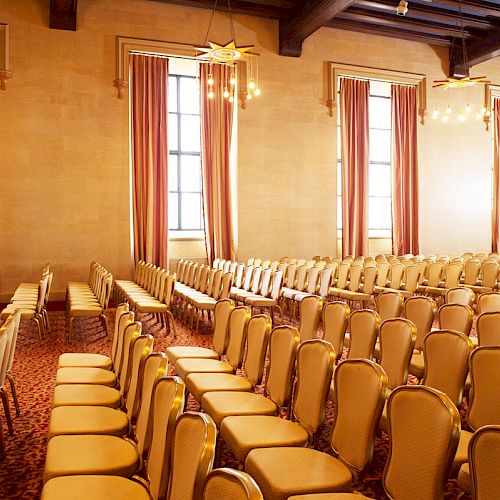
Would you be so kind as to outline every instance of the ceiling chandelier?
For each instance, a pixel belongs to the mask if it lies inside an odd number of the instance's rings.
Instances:
[[[443,80],[434,80],[433,84],[433,88],[439,88],[444,90],[457,89],[461,89],[463,97],[463,92],[472,87],[480,87],[491,83],[485,76],[471,77],[469,73],[470,68],[468,58],[463,19],[462,14],[462,0],[458,1],[458,10],[457,25],[459,25],[461,33],[461,42],[463,58],[462,65],[465,73],[463,77],[457,78],[450,76]],[[458,117],[458,121],[463,122],[472,111],[472,108],[468,102],[464,109],[459,112]],[[450,120],[453,110],[449,103],[444,113],[442,113],[442,121],[446,122]],[[477,119],[489,117],[490,112],[483,106],[476,115]],[[438,119],[441,114],[436,107],[431,115],[434,120]],[[450,56],[452,57],[455,40],[454,38]]]
[[[220,44],[209,40],[209,36],[213,20],[218,4],[218,0],[215,0],[213,9],[205,39],[202,47],[195,47],[198,54],[197,59],[201,62],[206,63],[210,65],[210,72],[207,81],[208,98],[212,99],[215,97],[214,80],[211,69],[214,64],[224,65],[229,67],[229,76],[228,81],[224,82],[223,97],[234,103],[235,95],[235,91],[238,81],[237,63],[241,61],[249,62],[249,70],[245,71],[246,75],[246,92],[243,96],[246,100],[250,100],[255,96],[261,95],[261,90],[258,77],[258,64],[255,53],[253,51],[255,45],[237,46],[230,0],[227,1],[229,16],[229,24],[231,36],[231,40],[225,44]]]

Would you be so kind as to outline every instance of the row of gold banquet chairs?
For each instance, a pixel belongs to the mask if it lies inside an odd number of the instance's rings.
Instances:
[[[95,261],[90,264],[89,278],[88,283],[82,282],[68,282],[66,292],[66,315],[68,327],[67,337],[70,342],[72,340],[73,324],[75,318],[99,318],[103,328],[108,336],[108,329],[107,318],[105,313],[108,305],[113,284],[113,275],[104,267]]]
[[[271,327],[271,318],[266,315],[252,316],[249,306],[237,306],[229,299],[218,300],[214,309],[213,349],[190,347],[170,347],[165,354],[183,386],[180,395],[186,389],[212,419],[222,439],[257,482],[265,498],[286,498],[305,493],[349,491],[354,475],[370,463],[377,427],[389,431],[391,448],[383,480],[385,490],[392,498],[440,498],[452,464],[455,475],[460,467],[459,485],[477,493],[478,486],[473,456],[486,425],[499,423],[500,403],[493,381],[497,379],[499,367],[498,322],[485,322],[480,338],[498,343],[493,347],[482,344],[476,350],[464,334],[454,330],[433,330],[424,337],[425,369],[421,386],[405,386],[418,332],[416,325],[407,318],[391,318],[381,322],[381,316],[387,314],[380,302],[380,297],[395,294],[390,292],[379,296],[379,312],[368,310],[349,311],[347,304],[341,302],[323,303],[318,297],[309,297],[300,304],[322,303],[323,338],[301,338],[302,332],[291,326]],[[55,495],[61,489],[76,489],[87,483],[88,478],[63,478],[59,476],[116,474],[128,477],[135,473],[149,429],[156,429],[156,423],[145,424],[143,412],[149,412],[150,395],[134,377],[133,365],[141,362],[145,348],[154,339],[140,335],[140,328],[123,306],[118,315],[111,359],[93,355],[69,354],[61,356],[49,433],[50,437],[45,475],[47,481],[45,493]],[[323,425],[325,405],[329,394],[335,402],[338,414],[329,440],[336,457],[315,450],[317,431]],[[136,430],[139,451],[134,454],[109,448],[113,440],[88,435],[109,433],[114,424],[114,442],[130,430],[134,409],[138,412]],[[461,430],[458,409],[469,365],[472,383],[466,420],[472,430],[480,429],[476,436]],[[104,416],[111,411],[92,408],[105,391],[112,409],[124,398],[129,418]],[[166,454],[164,443],[159,456],[168,458],[168,492],[174,480],[176,433],[170,440],[174,449]],[[335,365],[341,349],[347,330],[349,334],[347,359]],[[406,302],[406,315],[410,316],[408,305],[433,302],[427,297],[413,297]],[[157,473],[162,467],[150,465],[153,447],[151,443],[145,470],[152,486],[149,466]],[[261,384],[265,372],[265,395],[253,392]],[[484,467],[497,465],[490,458],[477,463]],[[147,400],[136,404],[138,386]],[[105,488],[107,479],[93,479],[99,488]],[[142,340],[135,352],[131,347],[133,338]],[[99,420],[107,430],[91,428]],[[280,411],[286,411],[287,419],[275,417]],[[130,463],[115,464],[117,456]],[[242,367],[246,377],[234,375]],[[108,368],[122,365],[117,374]],[[416,473],[415,463],[426,465]],[[130,324],[123,329],[123,314]],[[422,448],[421,442],[429,442],[433,446]],[[69,460],[68,453],[81,458]],[[305,320],[305,311],[301,311],[301,322]],[[181,498],[170,492],[168,498]],[[169,422],[170,414],[160,421]],[[191,498],[201,498],[199,491]]]
[[[262,497],[254,480],[247,473],[225,468],[212,470],[215,452],[216,428],[212,418],[204,413],[184,411],[185,395],[185,384],[178,376],[168,376],[169,363],[165,353],[154,351],[152,336],[143,334],[141,325],[126,303],[117,307],[111,357],[89,353],[67,353],[60,356],[50,420],[42,499],[62,498],[117,499],[199,499],[214,500],[230,494],[238,498],[258,499]]]
[[[9,303],[0,313],[0,320],[4,321],[12,314],[18,310],[20,314],[20,318],[32,320],[37,326],[38,337],[41,344],[45,333],[50,333],[50,325],[47,310],[47,306],[49,299],[53,277],[53,273],[50,270],[50,264],[46,264],[43,269],[38,283],[21,283],[17,288]]]

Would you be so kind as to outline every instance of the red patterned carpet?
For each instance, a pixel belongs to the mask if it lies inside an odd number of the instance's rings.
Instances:
[[[40,497],[46,447],[46,436],[58,357],[62,352],[91,352],[110,354],[110,341],[104,337],[98,321],[87,319],[75,323],[73,343],[69,344],[64,342],[65,320],[63,312],[49,312],[52,330],[45,340],[43,346],[38,344],[34,325],[27,321],[22,324],[12,373],[16,381],[22,414],[18,417],[14,416],[15,435],[8,437],[3,412],[0,412],[6,441],[7,459],[0,463],[0,499],[36,499]],[[164,333],[154,321],[144,322],[144,331],[155,336],[155,351],[163,350],[171,344],[182,345],[197,345],[210,346],[211,342],[210,329],[209,325],[202,325],[198,335],[189,328],[176,321],[177,335],[175,342],[171,336],[165,338]],[[372,498],[385,499],[380,480],[388,450],[387,437],[382,436],[377,441],[373,463],[360,475],[354,489]],[[334,414],[334,407],[329,403],[327,410],[327,420],[320,439],[320,449],[329,451],[328,439]],[[456,499],[460,491],[454,481],[449,481],[446,493],[446,500]],[[226,450],[223,454],[224,465],[233,465],[234,460]],[[109,316],[112,332],[114,311],[110,311]],[[190,401],[189,406],[195,408]]]

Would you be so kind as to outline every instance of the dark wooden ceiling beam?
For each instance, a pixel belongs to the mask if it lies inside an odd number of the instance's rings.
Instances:
[[[50,0],[50,14],[49,27],[53,29],[58,29],[76,31],[77,25],[77,0]]]
[[[336,19],[327,24],[328,27],[339,29],[375,35],[424,43],[432,45],[449,47],[451,43],[449,39],[445,37],[435,35],[418,33],[413,31],[409,31],[387,28],[381,30],[379,26],[366,23]]]
[[[469,68],[478,64],[500,56],[500,29],[490,31],[487,36],[470,40],[466,44],[468,66]],[[450,50],[450,66],[449,68],[450,76],[461,77],[468,75],[468,69],[464,63],[464,58],[462,45],[460,40],[456,40],[455,44]]]
[[[280,55],[296,57],[300,57],[302,50],[302,44],[305,39],[340,13],[353,4],[355,0],[306,0],[297,2],[297,7],[292,13],[289,19],[284,20],[280,19],[279,35],[280,37],[280,47],[279,51]]]
[[[287,5],[291,2],[287,2],[276,0],[269,0],[262,2],[258,2],[250,0],[245,1],[241,0],[231,0],[231,9],[233,13],[251,15],[268,18],[278,19],[288,16],[291,9]],[[199,8],[208,9],[212,10],[214,6],[214,0],[153,0],[157,2]],[[217,12],[221,11],[228,12],[228,7],[227,2],[223,1],[218,1]]]
[[[405,18],[416,19],[439,23],[451,24],[457,26],[458,20],[457,15],[448,11],[444,11],[436,8],[421,7],[411,3]],[[356,0],[354,7],[365,10],[385,13],[397,16],[394,2],[363,0]],[[495,27],[491,22],[483,18],[463,15],[464,26],[469,28],[480,29],[489,29]]]
[[[488,16],[496,17],[500,16],[500,5],[482,0],[465,0],[461,2],[461,9],[464,15],[468,14]],[[411,1],[422,5],[431,5],[436,8],[442,7],[455,12],[459,12],[459,2],[456,0],[434,0],[430,4],[428,0],[413,0]]]
[[[361,11],[351,9],[340,14],[337,18],[351,21],[364,22],[380,26],[381,32],[387,27],[395,29],[400,29],[410,31],[415,31],[421,33],[428,33],[434,35],[457,37],[461,36],[461,32],[460,28],[429,22],[420,22],[415,20],[411,20],[405,17],[393,17],[382,14],[368,13]],[[465,36],[470,36],[466,29]]]

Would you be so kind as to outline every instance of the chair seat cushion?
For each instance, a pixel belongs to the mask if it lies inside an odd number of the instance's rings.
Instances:
[[[103,474],[130,477],[135,473],[138,467],[138,456],[135,445],[130,441],[113,436],[97,435],[65,435],[63,436],[56,436],[48,441],[44,475],[44,482],[55,477],[62,476],[86,474]]]
[[[360,301],[365,301],[370,300],[371,296],[372,295],[360,292],[356,292],[348,290],[347,290],[340,292],[340,297],[347,300]]]
[[[429,286],[425,287],[425,293],[438,296],[445,296],[448,289],[439,287],[432,287]]]
[[[194,299],[193,301],[193,305],[198,309],[211,310],[215,309],[215,305],[217,304],[217,300],[210,298],[206,298],[204,299]]]
[[[233,373],[233,368],[229,363],[222,361],[213,359],[191,358],[181,358],[175,365],[175,370],[178,376],[179,376],[185,381],[188,375],[192,373]]]
[[[420,379],[424,377],[424,357],[422,352],[417,353],[413,353],[411,358],[409,372],[413,375]]]
[[[112,371],[99,368],[71,367],[58,368],[56,375],[56,385],[63,384],[95,384],[104,385],[110,387],[114,387],[116,384],[116,376]]]
[[[283,297],[286,299],[293,299],[293,297],[299,292],[298,290],[285,287],[283,287],[281,292]]]
[[[98,316],[102,314],[103,310],[100,306],[92,305],[86,305],[80,304],[82,305],[74,305],[76,306],[71,305],[70,310],[70,316],[79,317]]]
[[[469,443],[473,435],[473,433],[463,430],[461,430],[457,450],[454,458],[451,473],[452,478],[457,475],[460,468],[463,464],[468,462],[468,449]]]
[[[174,346],[172,347],[168,347],[165,351],[170,364],[175,364],[179,359],[184,358],[192,358],[215,359],[219,359],[218,353],[214,350],[206,348],[201,347],[187,346]]]
[[[149,302],[143,301],[136,303],[135,308],[138,312],[149,313],[165,313],[168,309],[167,305],[158,301],[154,302],[153,301]]]
[[[95,500],[99,499],[114,500],[150,500],[150,496],[146,488],[138,482],[125,478],[117,476],[97,475],[81,475],[79,476],[73,476],[57,477],[48,481],[43,488],[41,496],[41,500]]]
[[[21,317],[23,319],[30,319],[35,317],[37,312],[33,309],[20,308],[15,306],[6,306],[8,307],[4,308],[0,314],[1,317],[6,317],[18,310],[20,311]]]
[[[110,370],[112,363],[111,359],[107,356],[90,353],[64,353],[59,356],[58,367],[87,367],[100,368]]]
[[[329,290],[329,295],[335,296],[339,296],[345,289],[334,287],[330,287]]]
[[[489,293],[493,291],[493,288],[481,286],[479,285],[466,285],[466,287],[470,289],[477,294]]]
[[[221,391],[235,391],[246,392],[252,390],[252,384],[246,379],[240,376],[227,373],[191,373],[186,380],[186,388],[191,394],[197,402],[200,402],[203,395],[208,392]]]
[[[352,473],[344,464],[329,454],[308,448],[299,448],[295,447],[285,448],[278,448],[257,449],[250,452],[245,463],[245,469],[255,480],[261,489],[264,497],[275,500],[285,500],[294,495],[307,493],[349,492],[351,487]]]
[[[213,418],[218,428],[219,428],[224,418],[229,416],[244,415],[277,415],[277,407],[271,400],[263,396],[248,392],[230,392],[225,391],[221,392],[206,392],[201,399],[201,408]]]
[[[80,434],[100,434],[116,436],[124,436],[128,433],[129,427],[129,421],[126,414],[119,410],[110,408],[103,406],[59,406],[52,409],[49,424],[48,434],[49,438],[57,435]]]
[[[224,419],[221,425],[220,430],[221,436],[228,445],[239,462],[243,463],[251,450],[258,448],[265,448],[283,446],[305,446],[308,441],[308,434],[298,423],[274,416],[261,415],[253,416],[243,415],[245,416],[229,416]]]
[[[254,296],[256,297],[251,296],[253,297],[249,297],[245,300],[245,304],[250,306],[259,307],[270,307],[277,304],[276,300],[271,298],[268,298],[260,296]]]
[[[95,384],[62,384],[55,387],[52,407],[65,406],[104,406],[112,408],[120,408],[122,399],[119,391],[107,386]]]
[[[470,494],[472,493],[472,482],[470,472],[470,468],[469,463],[464,463],[460,468],[457,479],[457,485],[463,490]]]

